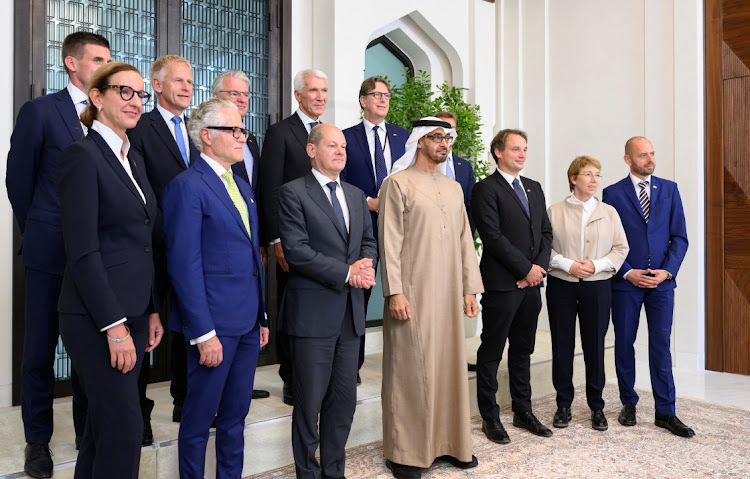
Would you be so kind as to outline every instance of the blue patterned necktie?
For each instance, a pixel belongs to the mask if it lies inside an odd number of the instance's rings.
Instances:
[[[338,220],[341,231],[347,238],[347,230],[343,210],[339,201],[336,194],[336,189],[338,185],[334,180],[326,184],[330,190],[331,194],[331,200],[334,212]]]
[[[519,178],[515,178],[512,183],[513,188],[515,192],[519,198],[522,204],[527,215],[530,217],[529,206],[528,200],[520,184]]]
[[[189,160],[187,155],[187,151],[182,132],[180,124],[181,124],[182,120],[179,116],[174,116],[171,120],[175,126],[175,137],[178,147],[181,154],[184,162],[187,167],[189,167]]]
[[[387,175],[387,170],[383,148],[379,138],[378,127],[376,124],[373,128],[374,138],[374,156],[376,179],[376,191],[380,191],[379,190],[383,181]]]
[[[446,160],[446,176],[447,176],[452,179],[455,180],[455,175],[453,170],[451,166],[450,155]]]

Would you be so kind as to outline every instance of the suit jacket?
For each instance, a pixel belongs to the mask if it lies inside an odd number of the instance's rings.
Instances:
[[[544,195],[540,183],[525,177],[520,177],[528,197],[530,216],[527,215],[520,200],[512,188],[499,172],[494,173],[476,184],[472,194],[472,214],[483,244],[483,251],[480,267],[484,284],[487,291],[513,291],[517,289],[516,282],[526,276],[531,269],[533,263],[547,270],[550,258],[552,231],[546,208]]]
[[[282,303],[279,327],[289,335],[305,337],[328,337],[340,334],[348,299],[350,295],[356,334],[363,335],[365,331],[365,312],[364,289],[351,288],[345,282],[350,264],[364,257],[376,260],[377,248],[364,194],[357,187],[341,182],[350,217],[348,238],[340,229],[332,205],[311,171],[305,176],[282,186],[280,190],[280,230],[284,255],[290,267],[289,276]]]
[[[131,149],[128,156],[133,175],[145,197],[145,204],[121,163],[101,136],[91,129],[87,136],[65,149],[58,173],[58,183],[63,234],[67,259],[58,306],[60,313],[90,315],[99,330],[125,317],[139,316],[154,310],[153,279],[152,233],[157,213],[156,199],[147,180],[142,158]]]
[[[311,168],[310,159],[306,152],[308,132],[296,112],[276,124],[270,126],[266,133],[260,161],[259,176],[262,184],[259,186],[262,226],[265,244],[279,237],[279,188],[283,184],[304,176],[310,172]]]
[[[169,276],[178,300],[170,315],[168,327],[183,334],[187,340],[194,339],[215,330],[218,336],[239,336],[250,332],[259,321],[262,326],[267,326],[261,283],[257,211],[251,187],[243,181],[235,181],[247,205],[250,236],[222,181],[203,158],[199,157],[191,168],[179,175],[167,185],[162,198],[163,224],[167,249],[167,261]]]
[[[45,272],[60,275],[64,272],[66,258],[63,244],[57,183],[57,171],[65,148],[84,136],[76,109],[66,87],[58,92],[28,101],[20,109],[12,136],[8,157],[6,183],[9,198],[23,238],[22,258],[25,266]]]
[[[471,211],[471,196],[476,181],[471,163],[463,158],[453,155],[453,162],[455,179],[461,186],[463,191],[465,207],[473,236],[476,230]]]
[[[651,192],[649,221],[646,223],[634,186],[629,176],[603,190],[603,201],[613,206],[620,216],[630,248],[629,254],[613,280],[613,288],[618,290],[635,291],[640,290],[622,276],[632,269],[664,269],[676,277],[687,250],[688,244],[685,219],[680,195],[676,183],[651,175]],[[661,290],[673,289],[676,285],[676,281],[664,281],[656,289]]]
[[[356,125],[343,130],[346,142],[347,161],[344,169],[341,173],[341,180],[351,184],[361,189],[367,197],[378,198],[378,193],[373,166],[373,161],[370,151],[363,121]],[[406,129],[386,123],[386,131],[387,145],[390,149],[392,162],[398,160],[405,152],[405,146],[410,134]],[[377,216],[376,212],[371,212],[371,219],[375,238],[377,238]]]
[[[232,170],[235,176],[238,176],[247,182],[251,184],[254,196],[257,200],[258,196],[258,180],[259,172],[260,152],[256,137],[250,133],[247,140],[247,144],[254,159],[252,171],[252,182],[250,182],[244,162],[244,161],[236,163],[232,166]]]

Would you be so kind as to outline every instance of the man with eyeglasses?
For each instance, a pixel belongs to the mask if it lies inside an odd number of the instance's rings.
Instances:
[[[156,106],[148,113],[143,114],[135,127],[127,132],[132,148],[143,156],[149,181],[160,206],[162,193],[167,184],[180,173],[186,170],[201,154],[188,136],[185,111],[190,105],[193,91],[192,65],[184,58],[174,55],[167,55],[156,59],[149,71],[152,86],[157,98]],[[180,422],[181,411],[187,388],[186,377],[185,339],[178,333],[172,333],[171,358],[172,379],[170,390],[174,405],[172,420]],[[168,277],[164,238],[161,225],[157,224],[154,229],[155,288],[162,303],[160,310],[162,320],[167,321],[173,299]],[[155,403],[146,396],[150,367],[142,367],[139,382],[139,388],[144,425],[143,445],[151,445],[153,441],[150,416]]]
[[[517,129],[506,129],[497,133],[490,145],[490,150],[497,163],[497,171],[475,185],[472,196],[472,212],[483,246],[483,252],[480,267],[487,291],[482,295],[483,327],[480,346],[477,352],[477,394],[479,410],[483,420],[482,430],[489,440],[502,444],[509,443],[510,439],[499,417],[499,408],[496,398],[498,388],[497,373],[506,341],[508,342],[508,367],[514,426],[525,429],[538,436],[550,437],[553,433],[534,416],[531,405],[530,356],[534,350],[538,317],[542,304],[540,289],[550,260],[552,237],[552,229],[547,213],[544,195],[540,183],[519,174],[525,166],[527,147],[527,133]]]
[[[250,407],[252,390],[259,351],[268,341],[268,328],[263,299],[257,211],[252,190],[245,181],[235,179],[231,166],[242,161],[242,147],[248,135],[236,106],[227,100],[212,98],[195,109],[189,127],[189,135],[202,153],[192,166],[169,183],[163,193],[162,206],[169,274],[177,298],[169,320],[170,329],[178,331],[187,339],[187,374],[189,386],[183,405],[178,441],[179,475],[183,478],[204,478],[205,455],[211,424],[216,421],[216,478],[238,478],[242,476],[244,445],[244,421]]]
[[[265,137],[259,167],[260,204],[262,225],[261,229],[264,236],[263,244],[269,244],[276,260],[277,303],[280,308],[288,277],[289,266],[285,260],[279,232],[279,189],[281,185],[306,175],[310,172],[310,161],[306,151],[307,139],[312,127],[321,123],[320,117],[325,110],[328,96],[327,76],[322,70],[306,69],[298,72],[293,79],[294,95],[299,107],[292,115],[269,127]],[[276,342],[279,365],[279,375],[283,382],[282,400],[285,404],[293,405],[292,388],[293,373],[291,364],[288,339],[285,333],[276,328]]]
[[[9,198],[23,239],[22,258],[25,270],[25,317],[23,355],[21,373],[21,407],[26,443],[24,470],[30,477],[52,477],[53,467],[49,445],[53,430],[53,395],[55,382],[53,368],[59,333],[57,305],[66,261],[61,228],[60,207],[56,182],[58,164],[62,150],[85,135],[87,131],[78,118],[88,105],[86,86],[95,70],[111,60],[109,42],[102,36],[87,32],[75,32],[65,37],[62,47],[63,65],[69,77],[69,84],[60,91],[28,101],[20,109],[10,143],[6,182]],[[71,369],[71,381],[73,389],[73,418],[77,447],[84,432],[87,404],[75,371]]]
[[[249,95],[250,79],[243,71],[229,69],[219,74],[214,80],[212,88],[214,97],[227,100],[235,104],[242,118],[246,117],[249,105]],[[254,197],[258,198],[258,176],[260,153],[256,137],[248,131],[247,140],[243,147],[243,161],[233,164],[232,169],[233,173],[250,184],[253,190]],[[253,389],[252,399],[266,398],[270,396],[269,392],[265,390]],[[268,255],[268,247],[261,243],[260,252],[263,268],[266,264]]]
[[[378,237],[377,220],[379,199],[378,195],[382,182],[390,173],[393,162],[404,154],[405,146],[409,133],[406,129],[386,123],[385,118],[389,112],[391,93],[390,86],[387,80],[377,75],[363,80],[359,93],[359,104],[363,111],[364,120],[358,124],[343,130],[346,141],[347,163],[341,174],[341,179],[359,188],[365,193],[373,225],[374,238]],[[358,363],[360,370],[364,362],[365,342],[366,335],[362,335]],[[365,299],[365,314],[371,293],[370,288],[364,291]],[[357,378],[358,384],[362,381],[358,372]]]
[[[479,310],[475,295],[484,291],[469,224],[463,205],[463,193],[459,184],[438,171],[438,166],[445,161],[456,134],[450,124],[436,117],[427,117],[415,123],[404,154],[394,165],[393,172],[384,181],[380,192],[379,237],[382,285],[387,307],[383,321],[383,447],[387,466],[396,478],[420,478],[420,468],[429,468],[437,457],[459,468],[473,468],[479,463],[472,454],[469,391],[465,362],[464,314],[474,318]]]

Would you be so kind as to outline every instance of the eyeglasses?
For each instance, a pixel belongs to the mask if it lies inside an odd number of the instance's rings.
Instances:
[[[121,97],[124,101],[129,101],[136,95],[142,100],[143,104],[147,104],[151,97],[151,94],[142,90],[140,91],[136,90],[129,86],[121,85],[105,85],[102,89],[115,88],[119,88],[119,92]]]
[[[595,177],[599,180],[603,179],[602,178],[602,175],[597,173],[598,174],[592,174],[591,172],[588,172],[580,174],[576,175],[578,176],[582,176],[589,180],[590,180],[594,177]]]
[[[370,92],[366,94],[366,96],[370,95],[374,97],[375,99],[379,100],[384,97],[384,98],[388,100],[392,97],[392,93],[388,92]]]
[[[424,136],[430,139],[434,142],[434,143],[439,144],[444,140],[445,140],[446,144],[450,146],[454,141],[455,139],[454,137],[449,135],[434,134],[432,135],[426,135]]]
[[[248,139],[249,134],[249,130],[244,128],[239,127],[225,126],[206,126],[205,128],[209,129],[225,131],[232,131],[234,138],[238,139],[242,136]]]
[[[239,98],[241,96],[244,98],[249,98],[251,92],[247,91],[225,90],[220,90],[219,92],[228,94],[230,98],[235,99]]]

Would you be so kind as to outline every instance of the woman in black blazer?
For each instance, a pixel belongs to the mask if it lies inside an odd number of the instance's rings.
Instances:
[[[81,121],[88,129],[87,136],[69,147],[63,152],[58,173],[58,186],[61,205],[63,234],[67,260],[58,307],[60,315],[60,332],[67,351],[79,375],[88,400],[87,422],[76,465],[75,478],[137,478],[138,474],[143,426],[138,396],[137,381],[144,354],[157,346],[164,332],[154,306],[158,303],[153,296],[152,232],[157,213],[156,200],[147,180],[142,158],[130,151],[126,130],[135,126],[150,95],[144,92],[143,78],[137,68],[120,62],[104,65],[93,74],[88,89],[90,106],[81,114]]]

